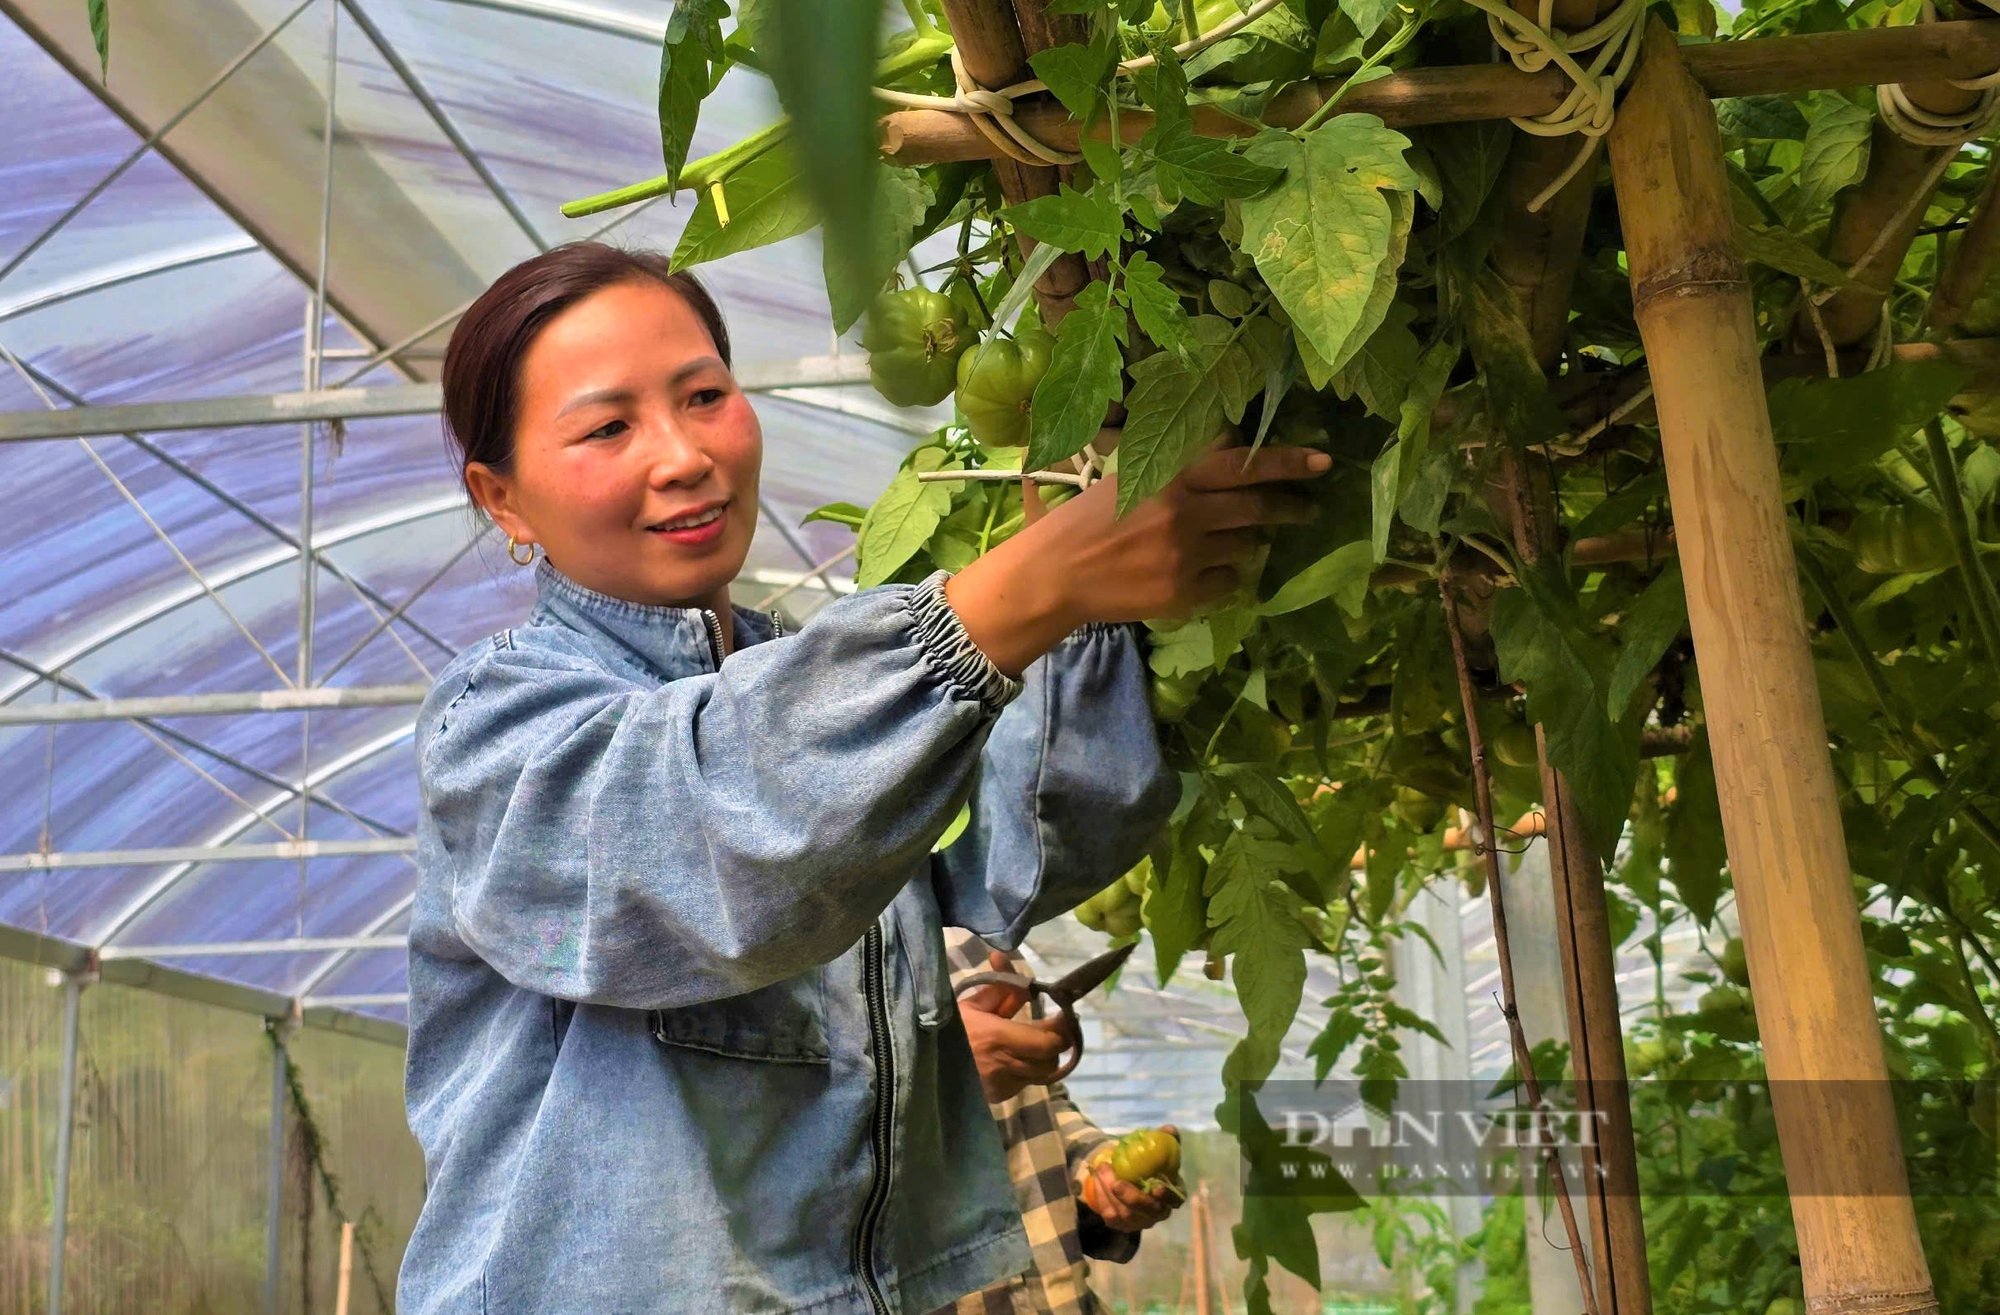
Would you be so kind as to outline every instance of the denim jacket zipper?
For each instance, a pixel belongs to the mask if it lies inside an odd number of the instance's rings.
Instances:
[[[891,1178],[894,1113],[895,1071],[885,986],[884,943],[880,918],[865,933],[863,947],[863,979],[871,1046],[877,1065],[877,1083],[871,1129],[874,1170],[854,1237],[852,1252],[853,1265],[876,1315],[893,1315],[874,1272],[873,1255],[876,1228],[886,1206]],[[718,671],[723,659],[721,620],[712,610],[702,611]],[[784,638],[785,626],[781,613],[772,610],[773,638]]]
[[[703,608],[702,613],[710,644],[711,654],[715,667],[719,670],[724,657],[722,622],[713,610]],[[773,638],[785,638],[785,624],[782,614],[774,609],[769,614],[773,627]]]
[[[886,1206],[890,1182],[895,1079],[884,978],[883,936],[879,917],[864,936],[863,982],[869,1021],[870,1043],[877,1065],[877,1083],[871,1131],[874,1171],[854,1237],[853,1254],[854,1266],[876,1315],[892,1315],[873,1271],[874,1231]]]

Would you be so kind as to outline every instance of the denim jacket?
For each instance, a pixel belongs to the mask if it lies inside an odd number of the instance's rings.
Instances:
[[[1030,1264],[1004,1157],[954,1005],[940,927],[955,924],[1007,948],[1128,868],[1177,794],[1157,752],[1137,643],[1126,627],[1086,627],[1012,683],[971,644],[944,599],[943,578],[865,591],[828,606],[794,637],[741,609],[732,617],[738,649],[719,664],[720,619],[705,610],[640,606],[587,591],[543,564],[533,616],[453,660],[421,708],[416,736],[423,800],[410,945],[409,1120],[426,1156],[428,1194],[399,1275],[402,1314],[599,1315],[726,1311],[921,1315]],[[970,799],[970,822],[949,847],[932,847]]]

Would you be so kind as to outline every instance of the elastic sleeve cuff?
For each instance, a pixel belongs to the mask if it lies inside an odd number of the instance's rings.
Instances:
[[[918,642],[934,671],[955,692],[982,705],[987,712],[997,714],[1022,692],[1022,683],[1007,676],[973,642],[947,601],[944,586],[952,573],[940,569],[911,590],[907,603]]]
[[[1089,622],[1073,630],[1061,641],[1063,645],[1080,644],[1095,640],[1111,640],[1135,635],[1140,628],[1131,623],[1121,622]]]

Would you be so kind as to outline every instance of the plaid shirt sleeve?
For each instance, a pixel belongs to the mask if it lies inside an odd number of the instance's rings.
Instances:
[[[1140,1237],[1107,1228],[1079,1199],[1078,1174],[1085,1156],[1110,1138],[1078,1110],[1061,1083],[1044,1087],[1030,1086],[1013,1098],[990,1107],[999,1124],[1035,1267],[1021,1277],[960,1299],[951,1310],[957,1315],[1097,1315],[1105,1309],[1086,1283],[1088,1257],[1123,1263],[1136,1253]],[[948,962],[955,983],[987,968],[991,946],[963,929],[945,928]],[[1016,954],[1009,954],[1010,970],[1029,976],[1028,965]]]

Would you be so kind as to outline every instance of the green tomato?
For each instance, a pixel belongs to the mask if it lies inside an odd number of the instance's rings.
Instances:
[[[952,391],[959,356],[972,337],[962,312],[947,296],[921,288],[911,288],[879,295],[871,306],[861,343],[868,351],[871,382],[883,397],[896,406],[921,406],[939,403]]]
[[[1718,961],[1725,978],[1738,987],[1749,987],[1750,981],[1745,951],[1741,937],[1733,937],[1728,940]]]
[[[1941,518],[1926,509],[1905,504],[1874,508],[1859,515],[1850,526],[1849,536],[1855,552],[1856,566],[1865,573],[1885,575],[1934,571],[1953,564],[1954,556],[1950,535]]]
[[[1135,901],[1110,910],[1104,916],[1103,930],[1115,937],[1125,937],[1137,934],[1142,924],[1139,904]]]
[[[1054,340],[1044,331],[1027,330],[1010,339],[991,337],[964,352],[956,362],[956,401],[976,441],[987,447],[1019,447],[1029,440],[1031,397],[1048,368]]]
[[[1906,931],[1899,926],[1891,924],[1877,926],[1873,932],[1871,938],[1878,953],[1891,958],[1907,958],[1911,952],[1911,943]]]
[[[1491,744],[1494,755],[1505,766],[1520,768],[1531,767],[1538,765],[1537,739],[1533,728],[1523,723],[1510,720],[1494,735]]]
[[[1393,814],[1407,825],[1420,832],[1430,832],[1444,819],[1446,802],[1409,786],[1397,785],[1396,798],[1390,807]]]
[[[1089,929],[1101,931],[1105,929],[1105,914],[1090,901],[1086,901],[1075,908],[1074,913],[1077,920]]]
[[[1123,875],[1122,882],[1128,891],[1135,896],[1143,895],[1146,882],[1146,870],[1141,866],[1136,866]]]
[[[1133,1131],[1120,1138],[1111,1152],[1110,1161],[1114,1174],[1125,1183],[1152,1189],[1161,1184],[1171,1182],[1178,1174],[1181,1162],[1181,1149],[1178,1140],[1164,1129],[1150,1128]]]

